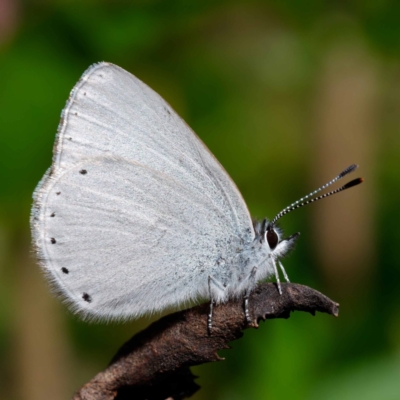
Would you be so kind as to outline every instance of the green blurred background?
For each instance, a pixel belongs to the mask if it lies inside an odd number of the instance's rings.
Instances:
[[[282,225],[287,233],[302,232],[295,252],[284,263],[292,281],[315,287],[341,304],[340,318],[296,313],[288,320],[267,321],[257,330],[248,330],[242,339],[232,343],[234,350],[220,352],[227,361],[195,367],[201,389],[194,399],[256,399],[371,399],[400,400],[400,210],[398,206],[400,182],[400,1],[383,0],[319,1],[315,0],[191,1],[26,1],[0,0],[0,398],[14,400],[68,399],[74,391],[105,366],[122,343],[150,322],[146,318],[131,323],[106,325],[82,323],[51,295],[30,249],[29,216],[33,189],[51,162],[52,148],[60,114],[70,91],[88,65],[103,60],[116,63],[139,77],[164,97],[208,145],[238,185],[254,217],[273,217],[279,210],[331,178],[351,163],[361,164],[357,174],[366,178],[363,185],[283,218]]]

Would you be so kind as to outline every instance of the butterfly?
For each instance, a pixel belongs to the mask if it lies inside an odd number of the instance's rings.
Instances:
[[[126,320],[172,308],[179,308],[199,299],[211,300],[207,326],[211,331],[213,305],[243,296],[245,303],[245,316],[250,323],[247,298],[258,282],[275,275],[280,292],[278,265],[289,282],[281,260],[294,245],[299,233],[285,238],[276,223],[282,216],[295,209],[360,183],[361,177],[333,191],[313,199],[307,199],[354,170],[356,165],[350,166],[330,182],[284,209],[273,219],[253,223],[246,205],[238,189],[222,166],[190,128],[159,95],[132,74],[111,63],[101,62],[90,67],[72,90],[61,116],[53,152],[53,162],[35,190],[31,218],[33,242],[41,265],[53,288],[68,303],[72,310],[89,319]]]

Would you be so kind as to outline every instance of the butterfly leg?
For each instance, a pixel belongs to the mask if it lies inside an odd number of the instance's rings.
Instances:
[[[274,257],[270,257],[271,261],[273,265],[274,270],[277,284],[278,288],[279,294],[282,295],[282,291],[280,281],[279,275],[276,264],[275,259]]]
[[[209,335],[211,335],[212,329],[212,325],[213,307],[216,303],[215,299],[219,297],[218,294],[225,291],[225,287],[217,280],[211,276],[209,276],[208,279],[208,284],[210,299],[210,304],[208,318],[207,323],[208,331]]]
[[[243,299],[244,299],[244,308],[246,320],[248,324],[251,324],[251,319],[248,306],[249,302],[249,294],[252,288],[255,286],[256,282],[256,278],[257,267],[253,267],[250,274],[247,279],[248,283],[248,288],[250,289],[246,289]]]
[[[286,272],[281,262],[278,259],[278,262],[283,274],[286,281],[290,283],[290,281]]]
[[[207,325],[209,335],[211,335],[212,331],[212,323],[213,307],[215,303],[216,302],[212,299],[211,299],[209,308],[209,312],[208,316]]]

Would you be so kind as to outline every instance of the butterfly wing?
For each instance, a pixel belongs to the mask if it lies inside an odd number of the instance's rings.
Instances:
[[[250,241],[254,235],[248,210],[237,188],[218,162],[200,140],[162,98],[134,76],[113,64],[99,63],[88,69],[74,88],[63,112],[55,147],[52,167],[42,180],[34,194],[35,203],[32,214],[33,236],[43,267],[57,287],[76,310],[92,316],[114,318],[126,318],[172,306],[206,294],[207,277],[216,268],[218,257],[231,254],[239,241]]]

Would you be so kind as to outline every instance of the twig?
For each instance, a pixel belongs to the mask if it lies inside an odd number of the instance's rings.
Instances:
[[[73,400],[111,400],[146,399],[150,400],[167,399],[177,400],[189,397],[199,389],[189,368],[192,366],[221,359],[216,352],[221,349],[229,348],[228,342],[240,338],[243,330],[249,327],[245,319],[242,300],[234,300],[214,307],[212,335],[207,333],[207,315],[210,307],[206,304],[165,316],[134,336],[122,346],[107,368],[98,374],[75,394]],[[253,320],[252,326],[257,327],[260,319],[288,318],[291,311],[306,311],[314,315],[316,311],[322,312],[337,316],[339,305],[320,293],[308,287],[296,284],[282,284],[282,295],[279,294],[275,284],[267,283],[258,286],[249,298],[249,310]]]

